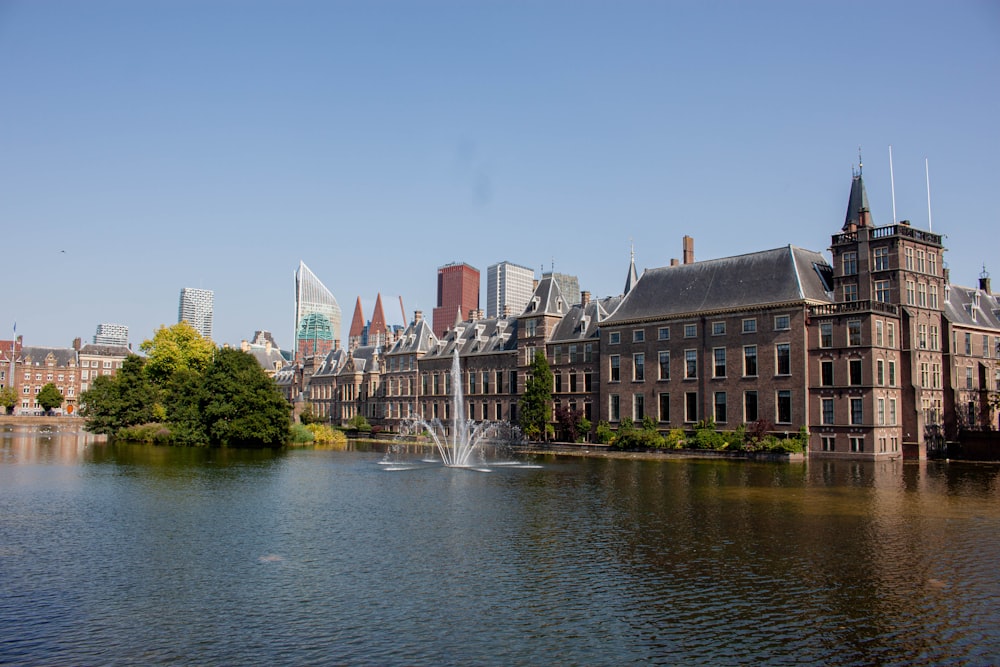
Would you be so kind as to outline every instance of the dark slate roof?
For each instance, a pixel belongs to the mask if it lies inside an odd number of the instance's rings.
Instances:
[[[457,347],[460,356],[505,352],[517,349],[517,319],[513,317],[496,317],[461,322],[447,333],[434,349],[428,352],[424,358],[451,357]]]
[[[629,269],[624,288],[623,295],[627,295],[632,289],[638,280],[639,278],[636,271],[634,259],[634,252],[632,252],[631,256]]]
[[[72,348],[59,348],[28,346],[24,346],[17,361],[18,364],[22,365],[26,363],[26,359],[30,358],[33,366],[39,366],[44,365],[46,359],[49,354],[53,355],[57,366],[63,367],[67,367],[72,363],[75,365],[77,358],[77,351]]]
[[[971,327],[1000,329],[1000,297],[979,289],[954,285],[949,285],[946,293],[948,297],[944,302],[944,315],[950,322]],[[979,306],[975,305],[977,293],[979,298]]]
[[[820,253],[788,246],[738,256],[646,270],[635,286],[606,321],[610,323],[675,316],[792,302],[832,302],[832,296],[827,290],[828,285],[823,276],[831,271],[828,263]]]
[[[275,370],[285,365],[285,359],[279,349],[273,347],[269,348],[266,346],[254,345],[250,345],[246,351],[257,360],[258,364],[263,368],[269,370]]]
[[[539,282],[522,315],[522,316],[543,315],[552,315],[563,316],[569,312],[570,305],[566,303],[557,281],[550,274],[546,274]]]
[[[851,224],[860,225],[861,221],[861,214],[862,210],[868,212],[869,216],[869,221],[874,225],[871,215],[868,199],[861,174],[857,173],[853,178],[849,197],[849,201],[843,229],[845,232]]]
[[[438,340],[427,320],[421,319],[420,321],[411,323],[395,342],[387,354],[404,354],[425,353],[437,347]]]
[[[98,344],[84,344],[80,350],[80,354],[108,357],[119,357],[123,358],[131,354],[131,350],[127,346]]]
[[[590,301],[586,306],[576,305],[560,321],[554,329],[548,342],[561,342],[597,338],[599,334],[599,326],[618,305],[623,298],[619,296]]]
[[[341,373],[359,372],[361,373],[374,371],[378,370],[377,365],[381,350],[379,346],[359,346],[350,353],[349,358],[339,371]]]

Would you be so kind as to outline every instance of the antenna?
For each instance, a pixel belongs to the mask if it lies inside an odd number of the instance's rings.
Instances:
[[[929,183],[929,161],[925,156],[925,168],[927,191],[928,215],[928,227],[929,231],[933,231],[932,225],[931,208],[930,186]]]
[[[859,156],[858,167],[858,175],[861,176],[862,174],[863,169],[863,165],[861,151],[861,147],[859,144],[858,151]]]
[[[891,182],[892,211],[893,213],[892,222],[894,226],[897,220],[896,211],[896,207],[894,187],[893,162],[892,155],[892,146],[890,143],[889,147],[890,184]]]

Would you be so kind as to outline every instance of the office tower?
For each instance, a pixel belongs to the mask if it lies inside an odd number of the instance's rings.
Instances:
[[[302,261],[295,274],[296,298],[294,341],[295,358],[299,359],[309,355],[324,355],[338,346],[341,322],[341,308],[333,295]]]
[[[207,339],[211,339],[212,332],[214,293],[210,290],[193,288],[183,288],[180,293],[178,316],[178,322],[186,321]]]
[[[107,323],[102,323],[97,325],[96,333],[93,338],[93,343],[99,345],[111,345],[128,347],[128,328],[126,325]]]
[[[519,315],[524,309],[532,295],[534,288],[534,273],[532,269],[505,261],[487,267],[486,310],[487,317],[491,318],[504,315],[506,309],[511,315]]]
[[[471,311],[479,311],[479,286],[480,272],[470,265],[453,263],[438,268],[437,306],[432,313],[432,329],[439,338],[458,321],[467,319]]]
[[[562,295],[568,305],[576,305],[581,303],[581,292],[578,277],[571,275],[555,272],[543,273],[543,278],[550,277],[558,284]]]

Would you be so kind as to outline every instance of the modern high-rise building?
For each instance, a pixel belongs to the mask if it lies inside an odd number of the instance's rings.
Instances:
[[[296,360],[309,355],[324,355],[338,346],[341,322],[341,308],[333,295],[302,261],[295,273],[296,301],[294,344]]]
[[[503,315],[506,309],[513,315],[519,315],[524,309],[530,299],[534,289],[534,273],[532,269],[505,261],[487,267],[486,305],[487,317],[491,318]]]
[[[571,275],[555,272],[547,272],[543,274],[543,279],[550,276],[559,286],[561,293],[567,304],[572,305],[576,305],[581,303],[581,291],[578,277]]]
[[[432,313],[432,328],[436,336],[440,337],[458,321],[466,319],[471,311],[477,311],[479,307],[479,287],[480,271],[465,263],[453,263],[438,268],[437,306]]]
[[[212,335],[213,310],[214,306],[214,291],[196,288],[183,288],[180,293],[178,316],[178,322],[186,321],[207,339],[211,339]]]
[[[96,332],[93,338],[93,343],[99,345],[105,345],[128,346],[128,328],[126,325],[107,323],[102,323],[97,325]]]

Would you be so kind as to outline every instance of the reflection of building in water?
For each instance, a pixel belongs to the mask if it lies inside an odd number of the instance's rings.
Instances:
[[[341,310],[334,296],[302,261],[295,274],[296,296],[296,305],[294,339],[295,359],[300,359],[308,355],[322,355],[339,346],[339,340],[341,321]]]
[[[22,464],[49,463],[75,463],[88,459],[92,444],[106,442],[106,436],[89,433],[82,430],[81,420],[66,418],[48,418],[45,425],[14,425],[8,430],[0,432],[0,449],[4,452],[6,457]]]

